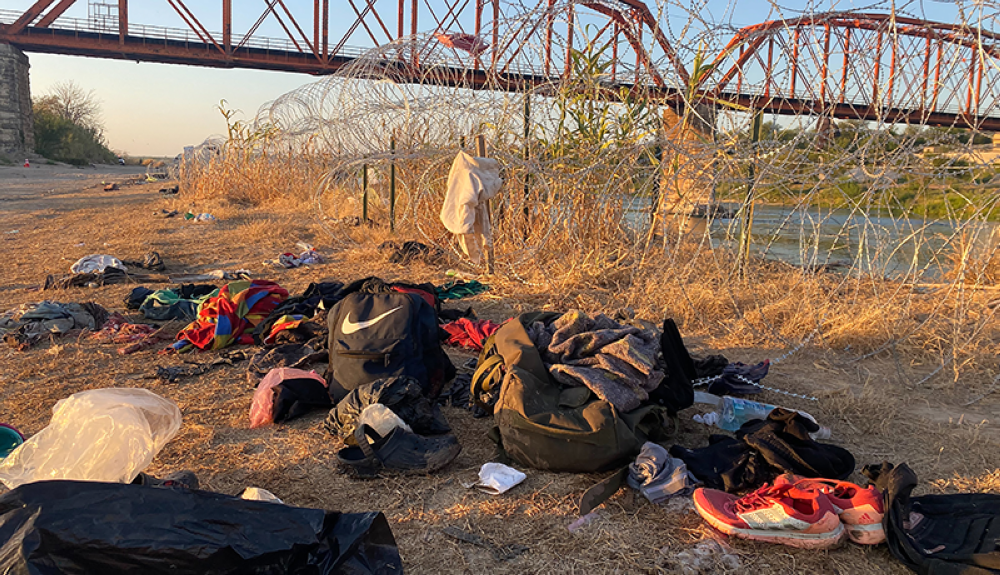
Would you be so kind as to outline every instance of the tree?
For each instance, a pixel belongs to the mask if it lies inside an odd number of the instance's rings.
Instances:
[[[51,112],[77,125],[93,129],[98,132],[104,131],[101,116],[101,103],[93,90],[86,91],[72,80],[55,83],[49,93],[41,97],[37,104],[43,106]]]
[[[103,137],[100,116],[100,103],[93,91],[86,92],[71,80],[55,84],[51,93],[43,96],[33,102],[35,142],[36,152],[48,158],[79,165],[95,162],[114,162],[115,155],[107,148]]]

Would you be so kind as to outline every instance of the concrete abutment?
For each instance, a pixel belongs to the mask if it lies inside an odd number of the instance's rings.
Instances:
[[[34,131],[29,79],[29,58],[19,49],[9,44],[0,44],[0,153],[16,156],[12,159],[21,160],[15,155],[30,154],[34,151]]]

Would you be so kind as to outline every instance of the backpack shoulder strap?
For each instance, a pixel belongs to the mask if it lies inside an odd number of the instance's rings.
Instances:
[[[483,398],[493,389],[502,384],[504,369],[504,359],[497,349],[495,340],[496,332],[484,342],[484,348],[480,355],[476,369],[473,374],[471,383],[470,394],[476,406],[488,409],[487,405]]]

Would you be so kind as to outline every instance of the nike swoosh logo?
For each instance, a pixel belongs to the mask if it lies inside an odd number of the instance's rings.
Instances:
[[[345,317],[341,329],[343,334],[348,335],[369,327],[377,323],[394,312],[399,310],[403,306],[399,306],[380,315],[370,320],[355,323],[350,320],[350,313]]]

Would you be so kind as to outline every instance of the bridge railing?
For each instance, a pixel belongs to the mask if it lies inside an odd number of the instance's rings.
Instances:
[[[129,22],[128,38],[148,42],[160,41],[169,42],[180,42],[188,44],[206,44],[205,40],[190,29],[168,27],[133,23]],[[289,39],[260,36],[249,36],[234,34],[232,38],[233,46],[269,51],[294,52],[309,53],[308,48],[303,41],[297,45]],[[108,24],[102,20],[79,18],[60,17],[50,25],[48,29],[85,33],[108,34],[118,35],[118,26]],[[22,15],[22,11],[0,9],[0,23],[11,24]],[[342,46],[337,55],[355,57],[365,54],[367,49],[351,46]],[[212,39],[222,45],[222,32],[210,32]]]

